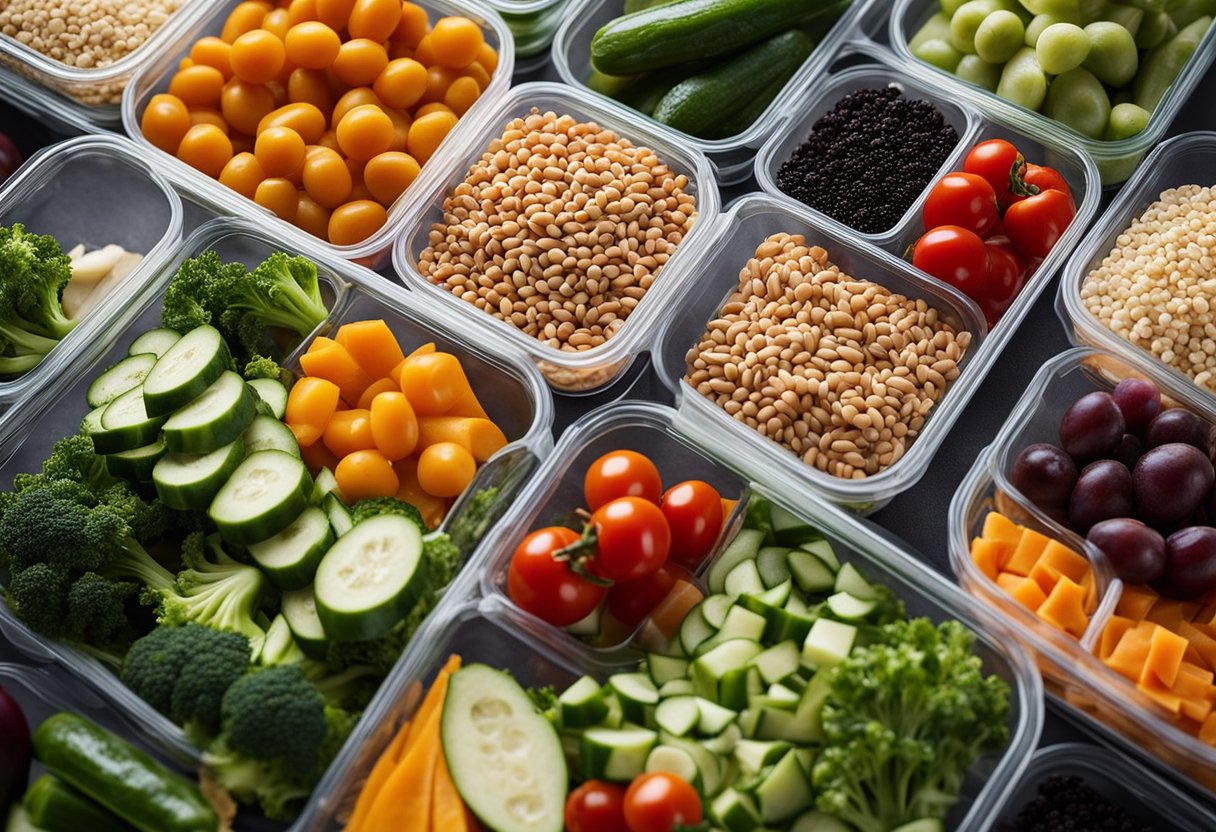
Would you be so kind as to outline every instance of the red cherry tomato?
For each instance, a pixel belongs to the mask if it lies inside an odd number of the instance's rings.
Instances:
[[[981,176],[989,183],[998,199],[1006,195],[1010,187],[1010,177],[1015,163],[1019,163],[1019,174],[1024,168],[1024,162],[1020,161],[1021,157],[1015,146],[1009,142],[1001,139],[994,139],[978,143],[968,154],[964,163],[964,171]]]
[[[0,184],[14,173],[21,165],[23,161],[22,156],[18,148],[6,134],[0,132]]]
[[[678,580],[692,581],[692,576],[684,567],[670,560],[653,573],[634,580],[616,584],[609,590],[607,603],[609,612],[618,620],[631,627],[635,627],[648,617],[651,613],[666,597]]]
[[[1005,214],[1004,223],[1006,233],[1021,254],[1029,258],[1045,258],[1065,231],[1076,213],[1072,197],[1060,190],[1045,190],[1010,205]]]
[[[652,573],[661,567],[667,560],[671,544],[671,532],[664,514],[656,504],[639,497],[629,496],[616,499],[602,506],[593,513],[590,522],[596,537],[596,554],[590,567],[597,576],[614,581],[630,581]]]
[[[722,525],[722,502],[720,494],[710,484],[697,480],[688,480],[671,487],[662,497],[661,508],[671,530],[672,541],[670,557],[681,564],[694,568],[710,553],[720,534]]]
[[[923,222],[926,230],[948,225],[958,226],[972,231],[982,237],[989,235],[996,227],[1000,220],[996,194],[991,184],[979,174],[954,172],[944,176],[930,191],[923,209]]]
[[[917,241],[913,254],[913,265],[931,275],[957,288],[971,298],[983,297],[987,290],[988,257],[983,240],[972,231],[955,226],[946,225],[928,231]]]
[[[988,290],[983,298],[973,298],[984,312],[990,329],[1008,308],[1024,284],[1026,264],[1013,249],[1008,238],[1000,237],[986,240],[985,245],[988,256]]]
[[[571,529],[556,526],[543,528],[529,534],[517,547],[513,554],[508,573],[508,595],[518,607],[556,626],[568,626],[586,617],[600,604],[608,589],[594,583],[576,573],[567,562],[555,560],[553,556],[555,552],[579,540],[580,536]]]
[[[626,496],[638,497],[658,504],[662,490],[661,477],[653,462],[642,454],[628,450],[617,450],[601,456],[588,467],[584,480],[584,496],[589,510],[594,511],[612,500]]]
[[[584,783],[570,793],[567,799],[565,810],[565,832],[622,832],[626,827],[624,811],[625,788],[619,785],[595,780],[591,780]]]
[[[1056,170],[1052,168],[1035,164],[1028,163],[1022,177],[1023,182],[1028,185],[1032,185],[1038,188],[1040,192],[1048,190],[1055,190],[1063,192],[1071,197],[1071,191],[1064,177]]]
[[[699,795],[690,784],[673,774],[665,772],[655,772],[640,775],[630,785],[625,795],[624,812],[628,832],[671,832],[675,827],[700,824],[703,818],[703,810]]]

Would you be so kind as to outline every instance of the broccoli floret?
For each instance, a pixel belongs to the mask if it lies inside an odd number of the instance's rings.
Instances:
[[[423,555],[427,568],[427,573],[430,586],[440,591],[449,584],[459,570],[463,562],[462,552],[448,535],[434,532],[423,537]]]
[[[233,284],[244,277],[247,269],[240,263],[225,264],[214,250],[208,250],[197,257],[185,260],[181,265],[166,291],[162,312],[162,324],[183,334],[199,326],[213,324],[225,307]]]
[[[245,364],[242,375],[246,380],[267,379],[276,381],[287,386],[291,381],[291,375],[274,360],[264,356],[256,356]]]
[[[500,499],[500,486],[494,486],[479,491],[471,496],[458,514],[449,525],[448,533],[457,550],[464,555],[471,553],[489,528],[508,507],[507,501]]]
[[[130,640],[131,632],[126,606],[128,600],[136,596],[138,587],[131,583],[115,581],[92,572],[87,572],[74,581],[67,594],[67,612],[65,626],[67,638],[100,647],[126,644]]]
[[[57,638],[63,635],[67,610],[66,594],[70,583],[67,573],[62,569],[47,563],[37,563],[11,575],[6,600],[13,612],[32,630],[50,638]]]
[[[526,692],[538,712],[543,713],[555,710],[557,706],[557,693],[553,686],[547,686],[527,688]]]
[[[78,433],[59,440],[54,444],[51,454],[42,464],[41,477],[47,480],[70,480],[95,489],[103,488],[112,484],[116,481],[108,472],[103,458],[95,452],[92,438],[88,434]]]
[[[77,321],[67,316],[61,304],[62,291],[71,277],[70,260],[52,236],[28,234],[20,223],[0,228],[0,309],[4,310],[0,315],[0,374],[20,374],[32,368],[77,325]]]
[[[352,522],[357,524],[371,518],[382,515],[398,515],[404,517],[417,525],[420,530],[425,533],[427,528],[420,511],[413,504],[391,497],[372,497],[359,500],[350,507],[350,511]]]
[[[318,753],[327,733],[324,698],[314,687],[300,668],[293,666],[279,666],[253,671],[245,675],[229,688],[222,702],[222,733],[225,746],[231,751],[257,760],[282,763],[288,773],[304,777],[311,773],[315,767]]]

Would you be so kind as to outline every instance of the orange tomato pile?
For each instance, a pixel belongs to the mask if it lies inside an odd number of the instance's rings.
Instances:
[[[298,227],[336,245],[354,245],[370,237],[385,224],[389,207],[410,184],[447,134],[484,91],[498,63],[498,54],[484,39],[480,25],[464,17],[444,17],[431,26],[426,10],[410,1],[377,0],[248,0],[233,7],[219,36],[197,40],[170,82],[168,93],[152,96],[141,117],[143,135],[155,145]]]
[[[453,502],[470,484],[479,466],[508,442],[504,434],[487,416],[470,385],[458,358],[427,343],[406,357],[384,320],[371,320],[345,324],[332,339],[318,336],[299,360],[304,374],[291,389],[284,420],[298,441],[304,461],[314,475],[323,467],[333,470],[343,500],[349,504],[366,497],[395,497],[416,506],[432,529],[440,523]]]

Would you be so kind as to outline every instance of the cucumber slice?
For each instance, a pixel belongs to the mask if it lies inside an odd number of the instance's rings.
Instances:
[[[840,570],[841,564],[830,542],[825,538],[820,537],[816,539],[802,543],[798,548],[817,557],[835,572]]]
[[[751,698],[762,693],[763,684],[756,667],[744,667],[730,670],[722,678],[719,684],[719,703],[726,707],[738,711],[747,707]]]
[[[738,715],[736,711],[700,697],[696,697],[700,717],[697,726],[697,731],[703,735],[712,736],[717,736],[723,733],[728,727],[736,722]]]
[[[723,763],[718,756],[708,751],[701,742],[660,733],[660,742],[666,746],[678,748],[686,752],[693,760],[701,776],[701,784],[702,794],[708,797],[717,793],[722,787],[724,778]]]
[[[790,832],[852,832],[853,828],[833,816],[817,811],[810,811],[799,815],[790,828]]]
[[[747,560],[737,565],[728,575],[725,580],[724,587],[726,594],[734,598],[747,594],[759,594],[764,592],[765,588],[759,574],[755,560]]]
[[[268,450],[249,455],[216,494],[207,512],[227,541],[244,545],[267,539],[282,531],[294,521],[307,505],[307,496],[312,487],[312,480],[301,460],[281,451]]]
[[[747,667],[747,663],[764,649],[756,641],[748,639],[736,639],[720,644],[693,661],[690,667],[690,674],[696,694],[714,702],[720,702],[722,680],[732,671]]]
[[[764,682],[771,685],[797,672],[801,659],[801,654],[797,643],[792,640],[785,640],[765,650],[753,658],[750,663],[757,668]]]
[[[764,540],[764,532],[752,529],[741,529],[710,568],[707,578],[710,591],[714,593],[720,593],[725,591],[726,578],[733,569],[742,562],[755,559]]]
[[[743,770],[749,773],[754,774],[775,763],[793,747],[788,742],[780,741],[761,741],[746,739],[739,739],[735,746],[734,755]]]
[[[408,613],[427,584],[422,555],[422,536],[416,524],[400,515],[381,515],[363,521],[341,536],[325,555],[317,570],[314,588],[318,613],[327,634],[336,641],[355,641],[371,639],[387,632]]]
[[[473,663],[452,674],[441,718],[442,747],[451,776],[464,803],[487,827],[498,832],[562,832],[568,777],[566,762],[558,735],[547,719],[537,713],[527,694],[507,673]]]
[[[273,379],[258,378],[246,382],[263,402],[269,407],[274,418],[280,420],[284,418],[289,394],[287,389],[280,383]]]
[[[639,725],[647,724],[653,716],[659,700],[657,689],[647,673],[625,673],[614,675],[608,680],[608,684],[620,702],[624,719]]]
[[[105,457],[107,471],[113,477],[141,482],[152,481],[155,465],[168,452],[163,438],[158,438],[156,441],[140,448],[109,455]]]
[[[774,503],[770,503],[770,518],[775,538],[782,544],[793,547],[798,546],[807,541],[812,541],[823,537],[820,531],[813,526]]]
[[[833,616],[843,621],[850,622],[862,622],[877,608],[877,601],[858,598],[847,592],[838,592],[828,598],[827,602],[828,608]]]
[[[766,626],[766,618],[741,606],[731,606],[721,629],[713,636],[698,646],[696,653],[701,654],[724,642],[734,639],[747,639],[758,643],[764,633]]]
[[[227,444],[243,434],[254,418],[256,409],[254,393],[236,373],[228,371],[186,406],[178,410],[164,422],[163,429],[166,443],[173,453],[205,453]]]
[[[95,452],[102,454],[118,453],[143,447],[155,441],[165,420],[163,417],[151,417],[147,412],[142,387],[136,387],[120,395],[107,405],[100,418],[100,430],[92,433]]]
[[[830,667],[838,664],[848,657],[856,640],[857,628],[852,625],[821,617],[815,621],[803,645],[802,654],[803,659],[818,667]]]
[[[80,427],[81,432],[92,435],[102,431],[101,418],[106,408],[104,405],[93,409],[83,418]]]
[[[245,458],[245,447],[239,438],[228,445],[206,454],[169,454],[162,457],[156,462],[152,472],[152,480],[161,501],[169,508],[204,511]]]
[[[709,625],[701,611],[701,607],[706,603],[702,603],[690,610],[681,624],[679,635],[680,646],[685,655],[692,656],[699,645],[711,638],[717,629]]]
[[[722,792],[711,804],[711,813],[727,832],[750,832],[761,827],[761,819],[753,801],[749,796],[731,788]]]
[[[810,807],[813,802],[812,790],[794,753],[788,752],[780,759],[752,793],[763,822],[767,825],[776,824],[787,820]]]
[[[727,615],[734,604],[734,598],[723,593],[710,596],[704,600],[701,610],[706,622],[715,629],[720,629],[723,625]]]
[[[336,536],[340,538],[353,528],[353,520],[347,508],[336,492],[331,492],[324,497],[321,506],[326,513]]]
[[[274,585],[283,590],[296,590],[311,584],[319,563],[335,540],[327,515],[319,507],[307,507],[294,522],[281,532],[266,540],[249,545],[248,552],[257,565]]]
[[[107,369],[90,384],[86,394],[86,401],[90,407],[98,407],[108,404],[120,395],[142,384],[157,360],[156,356],[149,354],[140,354],[126,357]]]
[[[699,791],[703,788],[703,778],[692,756],[684,748],[666,745],[659,745],[652,750],[646,759],[645,772],[668,772],[676,775]]]
[[[669,681],[686,678],[688,670],[688,660],[652,653],[647,656],[647,668],[652,679],[656,686],[661,686]]]
[[[687,678],[682,678],[678,679],[674,679],[663,684],[659,689],[659,693],[660,699],[693,694],[693,686],[691,680]]]
[[[166,416],[187,405],[205,391],[229,368],[230,356],[225,339],[214,327],[200,326],[185,334],[160,357],[144,381],[144,393],[150,415]]]
[[[816,595],[831,592],[835,586],[836,576],[834,572],[825,562],[815,555],[805,551],[797,550],[790,552],[787,558],[787,562],[792,576],[801,591],[811,595]]]
[[[629,782],[644,772],[646,759],[657,743],[658,735],[653,731],[637,728],[609,729],[595,728],[584,732],[580,746],[580,772],[586,779],[603,779],[612,781]]]
[[[578,729],[600,724],[608,714],[608,707],[602,687],[593,677],[583,676],[558,697],[560,727],[567,729]]]
[[[329,640],[317,612],[313,588],[311,586],[283,593],[281,610],[296,642],[307,656],[317,659],[323,659],[328,651]]]
[[[255,415],[244,433],[244,440],[247,452],[254,453],[263,450],[279,450],[300,457],[300,449],[294,435],[288,427],[276,418],[264,415]]]
[[[602,625],[604,610],[604,604],[594,607],[594,609],[580,620],[563,628],[567,632],[577,637],[590,639],[599,636]]]
[[[310,496],[310,503],[314,505],[323,505],[324,498],[332,492],[340,498],[340,494],[335,475],[328,467],[322,467],[316,475],[313,489]]]
[[[836,577],[834,588],[837,593],[847,593],[859,599],[866,600],[875,600],[878,596],[878,592],[870,582],[850,563],[845,563],[840,569]]]
[[[789,580],[791,576],[787,561],[790,550],[785,547],[762,547],[757,556],[757,567],[762,581],[766,588],[771,588]]]
[[[167,328],[156,328],[145,332],[136,338],[131,344],[128,350],[128,355],[133,356],[144,354],[150,354],[159,358],[182,337],[177,331]]]
[[[665,699],[661,701],[655,711],[654,720],[659,729],[671,735],[682,737],[688,735],[699,724],[701,717],[698,705],[698,697],[685,695]]]

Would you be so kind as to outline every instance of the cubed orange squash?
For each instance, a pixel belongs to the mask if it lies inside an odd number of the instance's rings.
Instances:
[[[1146,617],[1159,597],[1157,593],[1147,586],[1131,585],[1124,585],[1116,609],[1116,614],[1138,621]]]
[[[1114,649],[1104,661],[1113,670],[1132,681],[1136,681],[1140,678],[1150,647],[1151,636],[1134,627],[1123,634]]]
[[[1048,543],[1043,552],[1040,562],[1051,567],[1060,574],[1065,575],[1075,582],[1082,583],[1086,575],[1091,571],[1088,561],[1081,555],[1056,540],[1052,540]]]
[[[986,515],[981,535],[983,538],[1007,542],[1011,547],[1016,547],[1023,533],[1023,528],[999,512],[991,511]]]
[[[1183,622],[1178,631],[1179,635],[1185,637],[1202,659],[1205,666],[1209,669],[1216,670],[1216,639],[1195,625]]]
[[[1085,591],[1085,609],[1087,613],[1092,614],[1096,609],[1098,604],[1097,589],[1097,583],[1094,571],[1091,568],[1080,582]]]
[[[1088,618],[1084,610],[1085,589],[1077,583],[1066,577],[1061,576],[1050,594],[1036,612],[1037,615],[1062,630],[1080,638],[1088,625]]]
[[[1150,647],[1140,679],[1142,684],[1149,684],[1154,676],[1166,689],[1172,687],[1176,679],[1189,643],[1186,639],[1163,627],[1157,627],[1150,640]]]
[[[1182,698],[1168,689],[1155,677],[1149,677],[1148,681],[1143,681],[1137,685],[1139,690],[1174,715],[1181,713]]]
[[[342,399],[349,405],[357,405],[364,391],[373,381],[358,365],[345,347],[335,341],[330,343],[318,349],[312,349],[300,357],[301,367],[307,375],[328,380],[339,388]]]
[[[1012,550],[1011,545],[1003,541],[984,538],[978,538],[973,541],[971,548],[971,556],[973,561],[983,574],[991,580],[995,581],[1003,561]]]
[[[404,355],[396,337],[386,323],[380,319],[348,323],[339,328],[336,334],[336,341],[344,347],[364,372],[372,379],[388,378],[392,370],[404,359]]]
[[[447,442],[456,443],[471,453],[476,461],[485,462],[495,453],[507,444],[507,439],[501,430],[491,420],[472,417],[450,416],[426,416],[417,419],[418,431],[417,448],[421,450],[438,443]]]
[[[1181,703],[1180,709],[1183,716],[1197,723],[1202,723],[1211,713],[1213,709],[1213,703],[1205,699],[1195,700],[1183,697]]]
[[[388,392],[399,392],[399,386],[390,378],[385,377],[373,382],[370,386],[366,388],[357,404],[358,408],[370,410],[375,397],[381,393]]]
[[[1040,559],[1032,568],[1028,577],[1039,585],[1045,594],[1050,594],[1060,579],[1061,573]]]
[[[325,349],[337,342],[325,336],[318,336],[313,339],[306,351],[308,353]]]
[[[1184,661],[1180,666],[1177,677],[1172,689],[1185,698],[1204,700],[1213,686],[1216,675],[1212,671],[1189,662]]]
[[[1050,540],[1045,536],[1031,529],[1024,529],[1022,536],[1008,562],[1004,565],[1003,570],[1024,576],[1028,576]]]
[[[1130,619],[1116,615],[1112,615],[1103,629],[1098,646],[1098,657],[1103,660],[1107,659],[1113,652],[1116,646],[1125,633],[1133,627],[1135,622]]]
[[[1187,606],[1185,602],[1173,599],[1161,598],[1156,601],[1146,617],[1146,619],[1155,623],[1171,631],[1177,632],[1180,624],[1190,619],[1186,616]]]
[[[1188,639],[1188,644],[1183,656],[1184,663],[1188,663],[1207,668],[1206,663],[1196,648],[1193,642]]]
[[[337,407],[341,390],[331,381],[315,377],[307,376],[300,379],[293,385],[288,397],[284,420],[292,431],[301,447],[307,447],[315,443],[320,437]]]
[[[1207,744],[1216,746],[1216,713],[1209,715],[1204,721],[1198,732],[1198,738]]]
[[[1032,611],[1036,611],[1046,599],[1046,595],[1035,581],[1010,573],[1001,573],[997,579],[998,585],[1019,604]]]

